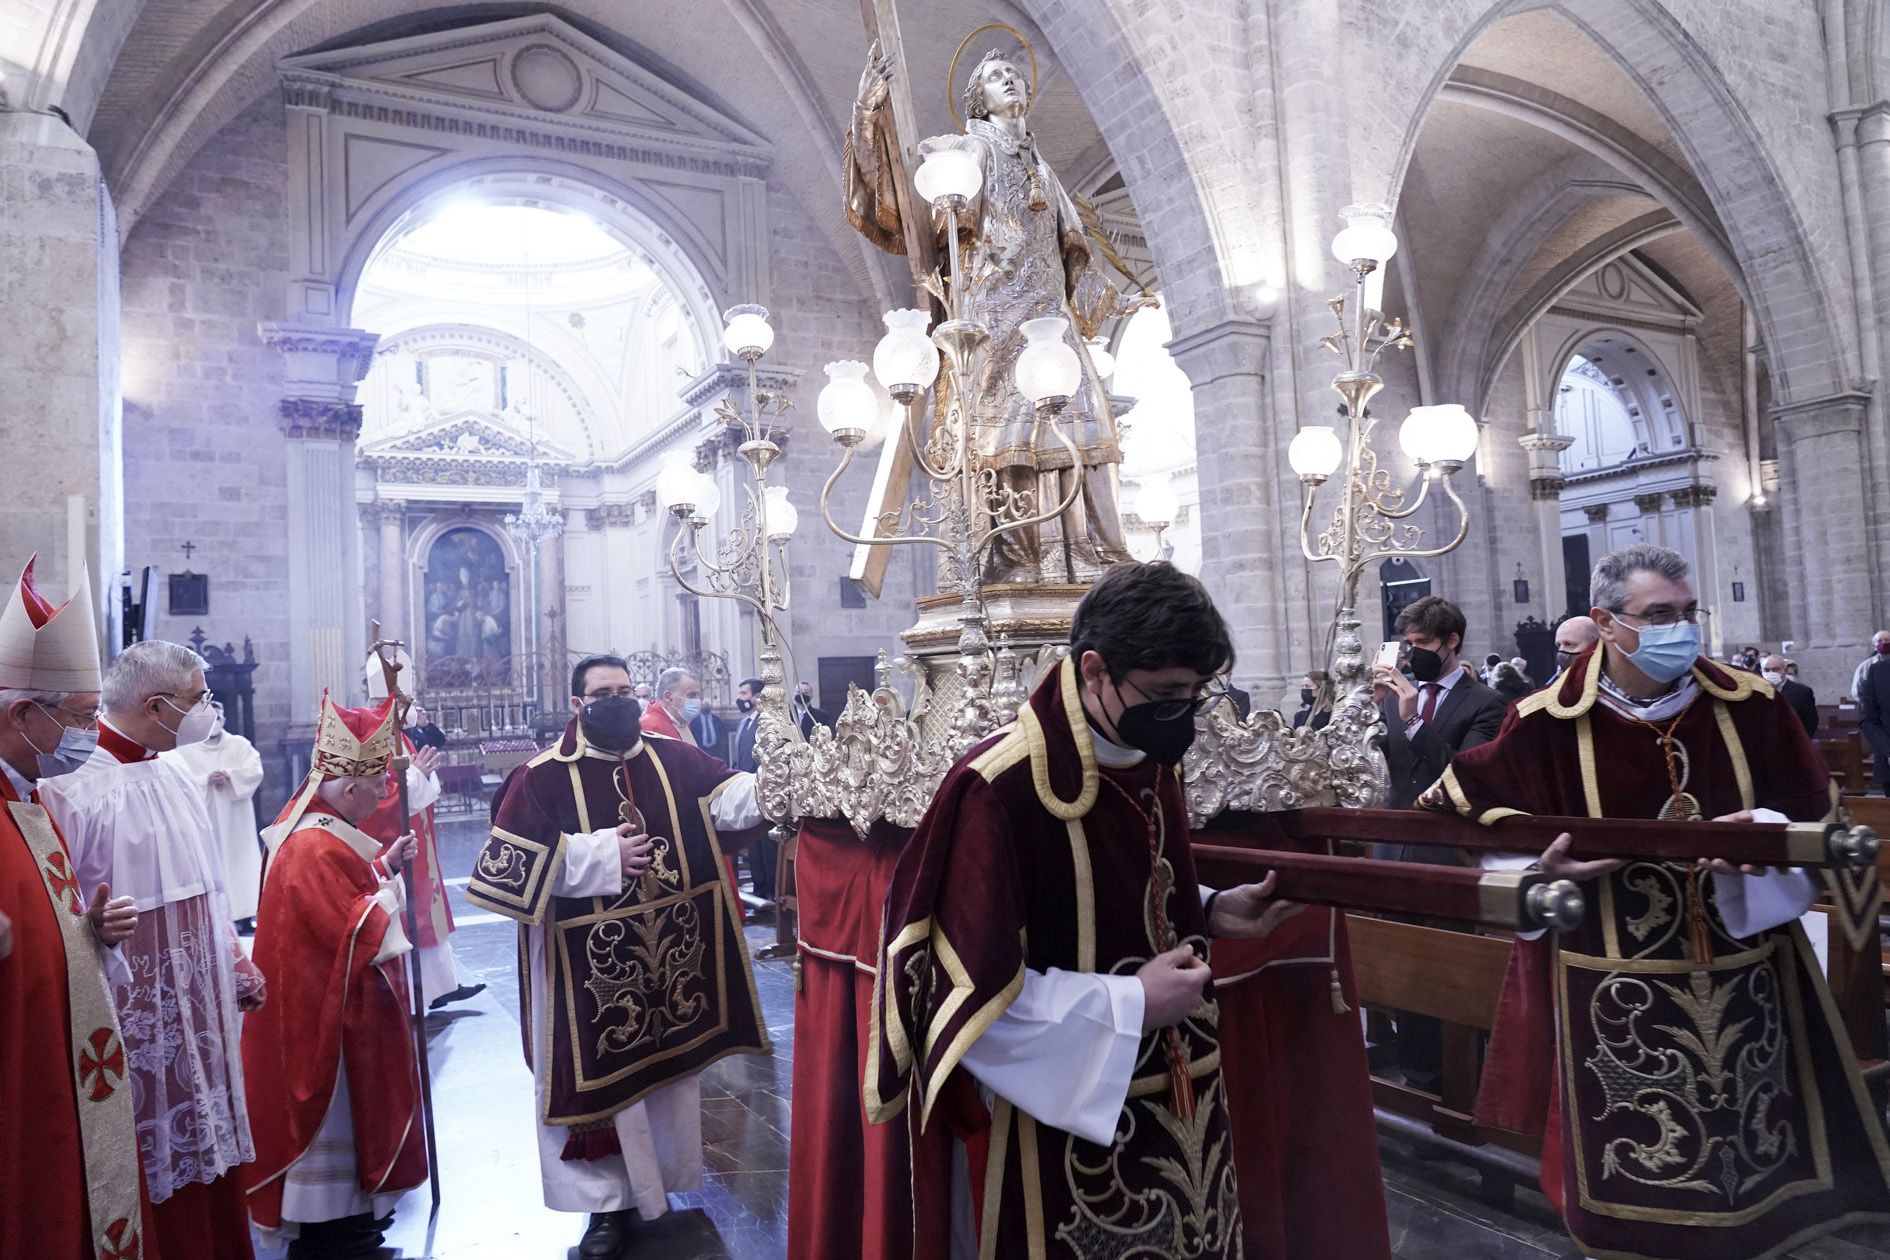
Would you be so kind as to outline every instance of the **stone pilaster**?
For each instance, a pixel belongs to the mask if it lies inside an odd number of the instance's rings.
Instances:
[[[1864,509],[1872,490],[1864,462],[1864,427],[1870,396],[1860,393],[1846,393],[1773,408],[1772,414],[1778,436],[1780,509],[1787,579],[1794,585],[1792,638],[1814,655],[1829,651],[1835,660],[1826,663],[1825,677],[1844,660],[1859,653],[1879,623],[1885,606]]]
[[[409,570],[406,552],[407,532],[407,503],[400,500],[379,500],[378,505],[379,595],[379,617],[385,634],[414,644],[423,632],[411,623],[408,606]]]
[[[1562,544],[1560,496],[1566,484],[1560,461],[1561,453],[1573,444],[1573,438],[1546,429],[1523,435],[1517,440],[1528,455],[1530,487],[1538,538],[1545,608],[1551,623],[1567,609],[1561,608],[1567,587],[1566,567]],[[1531,418],[1540,423],[1544,414],[1532,407]]]
[[[1673,510],[1671,544],[1690,558],[1694,573],[1693,584],[1696,596],[1709,609],[1717,610],[1729,605],[1731,598],[1730,587],[1722,581],[1714,507],[1719,489],[1713,484],[1696,483],[1671,492],[1669,497]],[[1724,644],[1725,618],[1716,616],[1707,627],[1707,648],[1717,656],[1733,645]]]
[[[1192,384],[1197,448],[1213,455],[1199,462],[1203,579],[1229,625],[1238,654],[1237,677],[1265,697],[1284,690],[1289,674],[1301,673],[1324,642],[1292,643],[1282,587],[1283,558],[1297,551],[1292,538],[1298,527],[1298,503],[1285,510],[1290,474],[1284,452],[1291,435],[1277,432],[1270,405],[1271,326],[1258,321],[1230,319],[1180,336],[1167,347]],[[1333,610],[1321,607],[1311,620],[1322,633]]]
[[[94,151],[60,118],[37,112],[0,112],[0,313],[0,375],[6,383],[8,413],[21,440],[9,443],[6,483],[14,491],[0,498],[0,556],[16,570],[36,552],[41,588],[62,601],[76,583],[81,562],[88,565],[99,612],[114,606],[103,597],[125,565],[122,502],[118,249],[116,221]]]
[[[355,444],[361,426],[361,407],[353,401],[355,386],[367,370],[378,335],[360,331],[271,322],[258,328],[262,340],[285,355],[285,396],[279,406],[279,425],[287,441],[286,477],[289,541],[290,702],[292,734],[301,734],[316,717],[324,689],[351,700],[359,698],[366,645],[360,538],[354,502]]]

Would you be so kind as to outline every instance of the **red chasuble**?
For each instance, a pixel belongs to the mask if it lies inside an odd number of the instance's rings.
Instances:
[[[964,1051],[998,1019],[1023,987],[1025,969],[1131,974],[1161,950],[1162,922],[1203,956],[1208,949],[1180,789],[1172,774],[1148,762],[1125,771],[1102,770],[1095,759],[1072,663],[1065,661],[1038,688],[1014,725],[971,750],[949,774],[897,863],[887,901],[865,1090],[869,1117],[884,1122],[916,1109],[915,1127],[929,1136],[948,1122],[966,1137],[984,1254],[1008,1257],[1240,1257],[1240,1212],[1211,999],[1181,1024],[1177,1083],[1163,1031],[1144,1036],[1113,1144],[1098,1145],[1045,1125],[999,1097],[984,1120],[967,1074],[958,1070]],[[922,1205],[945,1197],[948,1188],[915,1169],[914,1195]],[[936,1233],[914,1239],[915,1255],[943,1256],[948,1240]],[[1170,1095],[1175,1086],[1188,1091],[1180,1107]]]
[[[709,813],[714,797],[737,772],[695,748],[671,740],[642,739],[625,762],[591,756],[575,717],[558,745],[512,772],[497,804],[491,835],[476,861],[468,896],[473,903],[545,931],[552,1045],[530,1046],[530,1019],[523,1020],[528,1056],[550,1055],[545,1124],[594,1127],[663,1085],[689,1076],[728,1055],[769,1050],[745,943],[723,873],[722,841]],[[629,795],[655,845],[650,872],[615,898],[553,896],[566,836],[618,826],[626,764]],[[521,1010],[531,1011],[530,987],[541,979],[521,965]]]
[[[0,773],[0,911],[12,921],[13,949],[0,963],[0,1256],[126,1260],[155,1257],[138,1156],[135,1118],[115,1009],[100,970],[101,957],[63,841],[44,808],[18,799],[9,780]]]
[[[1890,1153],[1814,955],[1796,922],[1743,940],[1730,935],[1713,902],[1713,880],[1703,876],[1696,899],[1686,866],[1641,862],[1590,883],[1588,919],[1558,940],[1519,942],[1512,956],[1477,1109],[1480,1124],[1544,1134],[1543,1186],[1581,1248],[1593,1256],[1736,1260],[1775,1256],[1847,1224],[1890,1213]],[[1707,819],[1762,806],[1802,821],[1825,817],[1833,804],[1827,769],[1789,706],[1758,675],[1725,671],[1702,658],[1692,672],[1701,692],[1680,715],[1657,724],[1628,719],[1597,699],[1602,653],[1595,648],[1572,664],[1560,687],[1519,701],[1494,741],[1459,756],[1424,802],[1490,823],[1514,812],[1601,817],[1656,818],[1675,791],[1660,733],[1670,728],[1678,749],[1671,769]]]
[[[915,1219],[912,1108],[893,1124],[873,1125],[865,1115],[861,1086],[874,1036],[871,1014],[882,910],[896,861],[912,833],[880,820],[863,840],[844,820],[805,819],[796,842],[794,871],[799,910],[788,1212],[788,1260],[909,1260],[916,1237],[942,1241],[950,1236],[943,1197],[935,1196]],[[943,1139],[919,1144],[922,1171],[916,1180],[941,1186],[949,1176],[950,1142]]]
[[[386,793],[377,809],[360,825],[360,830],[380,841],[383,851],[400,835],[410,830],[416,835],[418,849],[413,868],[413,895],[415,899],[415,938],[412,944],[417,948],[433,948],[445,943],[453,928],[452,914],[440,872],[433,806],[412,815],[406,827],[400,827],[398,775],[406,773],[389,768]],[[401,732],[400,738],[404,756],[411,759],[415,752],[415,745]],[[425,995],[429,1001],[442,995],[430,993]]]
[[[267,1004],[244,1019],[242,1050],[256,1160],[243,1168],[251,1215],[262,1227],[280,1228],[284,1175],[307,1150],[329,1110],[340,1066],[347,1066],[359,1187],[367,1195],[393,1194],[422,1184],[427,1176],[417,1068],[413,1052],[404,952],[377,964],[374,960],[399,923],[376,898],[383,874],[372,837],[351,838],[319,805],[311,807],[267,861],[253,958],[270,980]]]

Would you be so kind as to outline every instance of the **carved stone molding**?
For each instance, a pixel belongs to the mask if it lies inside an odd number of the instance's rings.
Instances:
[[[1582,509],[1588,521],[1593,524],[1605,523],[1609,519],[1610,505],[1606,503],[1600,503],[1587,505]]]
[[[359,513],[364,524],[378,524],[384,521],[398,521],[403,520],[409,506],[406,500],[398,499],[377,499],[359,505]]]
[[[284,398],[279,405],[279,426],[285,437],[292,439],[321,439],[351,442],[359,436],[364,411],[359,404],[314,398]]]
[[[283,354],[287,360],[286,381],[309,395],[351,393],[353,388],[367,373],[380,338],[379,334],[356,329],[282,322],[266,322],[258,325],[258,334],[263,343]]]
[[[606,502],[596,507],[588,509],[586,513],[586,527],[593,530],[609,528],[628,528],[634,524],[635,516],[633,504],[620,502]]]
[[[1717,499],[1718,487],[1710,484],[1696,484],[1671,492],[1671,501],[1676,508],[1700,508],[1709,506]]]
[[[1634,495],[1633,502],[1643,515],[1651,516],[1659,514],[1666,496],[1660,491]]]
[[[1566,487],[1566,479],[1560,476],[1544,476],[1531,478],[1531,498],[1536,501],[1547,501],[1559,498]]]

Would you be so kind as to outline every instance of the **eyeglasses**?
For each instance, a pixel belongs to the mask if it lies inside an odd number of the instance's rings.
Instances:
[[[636,698],[635,690],[630,686],[613,689],[602,688],[586,693],[584,698],[588,700],[598,700],[610,698],[627,699],[632,699]]]
[[[206,687],[190,706],[186,706],[186,711],[214,703],[215,693]],[[152,695],[172,699],[178,699],[182,693],[169,692],[159,692]]]
[[[50,714],[56,712],[74,720],[78,725],[77,729],[90,730],[96,727],[100,715],[97,709],[83,712],[74,710],[62,705],[52,705],[40,704],[40,708]]]
[[[1157,721],[1174,721],[1186,716],[1191,716],[1229,697],[1230,693],[1225,683],[1217,679],[1201,685],[1190,698],[1162,699],[1151,696],[1139,686],[1126,680],[1116,683],[1119,692],[1124,684],[1136,691],[1152,708],[1153,715]]]
[[[1609,610],[1616,616],[1642,622],[1651,627],[1670,627],[1682,621],[1697,625],[1706,625],[1712,615],[1709,610],[1697,606],[1693,606],[1678,612],[1670,608],[1659,608],[1650,613],[1630,613],[1620,609]]]

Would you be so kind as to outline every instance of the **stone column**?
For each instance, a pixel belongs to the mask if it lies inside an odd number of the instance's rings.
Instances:
[[[1659,491],[1635,495],[1633,501],[1643,520],[1642,535],[1644,541],[1668,547],[1667,524],[1664,513],[1665,498]]]
[[[1567,576],[1562,542],[1560,496],[1566,484],[1559,456],[1574,440],[1545,429],[1523,435],[1518,441],[1528,455],[1530,488],[1540,546],[1541,578],[1544,584],[1544,605],[1549,623],[1553,624],[1565,611]],[[1532,407],[1532,417],[1541,418]]]
[[[367,369],[378,335],[357,330],[269,323],[259,327],[262,340],[286,356],[285,396],[279,407],[280,427],[287,441],[286,486],[289,531],[290,705],[292,740],[311,733],[324,688],[343,702],[354,703],[363,695],[361,669],[367,653],[359,535],[354,502],[355,444],[361,424],[361,407],[353,401],[355,387]]]
[[[412,648],[422,631],[410,623],[407,602],[409,576],[406,549],[407,532],[405,500],[378,500],[379,590],[379,616],[385,635],[409,642],[409,651],[417,660],[419,654]]]
[[[1801,663],[1809,654],[1824,672],[1813,688],[1836,696],[1846,690],[1849,679],[1840,677],[1846,661],[1860,654],[1884,611],[1864,508],[1874,490],[1863,462],[1864,426],[1870,395],[1845,393],[1772,408],[1778,441],[1780,476],[1779,497],[1788,575],[1800,588],[1804,622],[1791,627]]]
[[[563,679],[565,598],[564,533],[561,529],[538,540],[538,582],[536,639],[540,656],[539,671],[542,681],[540,693],[542,707],[555,708],[564,693],[561,689],[569,680]],[[554,508],[552,512],[561,520],[567,519],[563,510]]]
[[[117,601],[104,596],[124,566],[117,226],[94,151],[60,118],[37,112],[0,112],[0,313],[0,376],[5,379],[7,410],[19,439],[9,445],[6,483],[13,491],[0,498],[0,563],[11,567],[7,580],[36,552],[41,590],[62,601],[76,584],[81,563],[88,564],[98,611],[108,616]]]
[[[1591,564],[1598,561],[1611,550],[1608,526],[1611,505],[1606,503],[1586,505],[1583,509],[1588,525]]]
[[[1670,497],[1675,512],[1673,545],[1688,554],[1693,563],[1695,596],[1703,606],[1716,611],[1730,601],[1730,590],[1722,583],[1718,565],[1717,542],[1713,505],[1718,493],[1717,487],[1710,484],[1695,484],[1673,492]],[[1719,657],[1728,645],[1724,644],[1725,618],[1713,617],[1707,629],[1707,651]]]
[[[1238,656],[1236,676],[1260,698],[1284,692],[1289,674],[1298,674],[1325,649],[1323,640],[1292,643],[1282,590],[1283,558],[1297,551],[1298,503],[1283,511],[1285,488],[1293,479],[1284,454],[1289,437],[1276,432],[1269,404],[1270,324],[1231,318],[1176,338],[1167,347],[1192,384],[1197,448],[1202,453],[1197,472],[1201,505],[1202,577],[1228,623]],[[1321,633],[1331,617],[1331,608],[1320,608],[1310,622]],[[1362,580],[1369,601],[1370,574]]]

